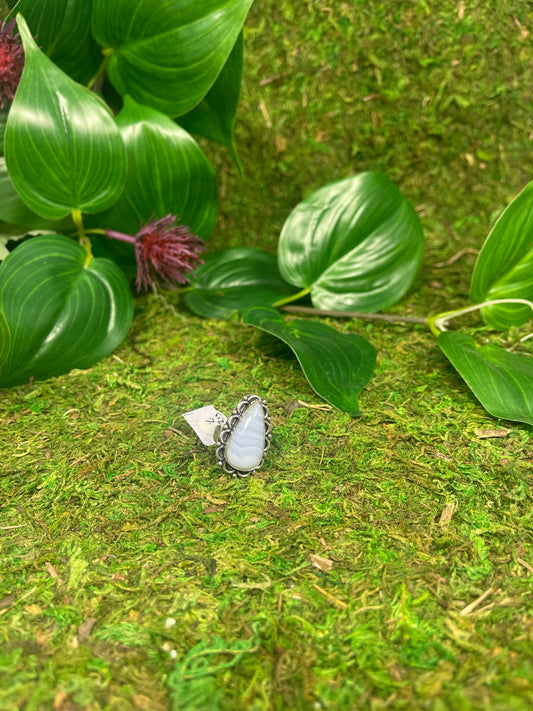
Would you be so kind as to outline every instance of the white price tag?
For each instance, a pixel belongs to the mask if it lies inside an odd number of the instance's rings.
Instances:
[[[216,444],[216,440],[214,437],[216,428],[224,425],[227,419],[224,414],[216,410],[213,405],[209,405],[183,414],[183,416],[195,432],[204,445],[211,446]]]

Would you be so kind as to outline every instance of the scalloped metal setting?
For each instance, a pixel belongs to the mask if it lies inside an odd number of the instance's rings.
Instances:
[[[242,398],[227,419],[220,431],[216,445],[216,456],[218,464],[223,467],[225,472],[235,477],[245,478],[256,471],[262,466],[265,454],[269,447],[272,434],[271,421],[266,401],[257,395],[251,394]],[[247,425],[247,419],[256,404],[260,405],[263,422],[263,432],[262,443],[260,432],[253,433],[254,443],[256,450],[254,462],[249,468],[239,468],[228,461],[228,457],[235,459],[232,450],[238,447],[237,438],[242,439]],[[254,424],[255,430],[258,427]]]

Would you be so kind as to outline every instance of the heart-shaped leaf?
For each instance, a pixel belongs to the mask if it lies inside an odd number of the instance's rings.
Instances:
[[[102,60],[102,50],[92,37],[91,24],[92,0],[32,0],[19,0],[11,13],[14,17],[18,12],[24,16],[32,34],[37,40],[42,51],[61,69],[77,81],[84,84],[95,74]]]
[[[13,224],[25,224],[35,226],[45,221],[29,209],[20,197],[15,188],[8,173],[4,155],[4,141],[8,115],[8,109],[0,109],[0,220]]]
[[[530,182],[508,206],[497,221],[487,238],[476,261],[471,281],[471,302],[476,303],[499,299],[520,298],[533,301],[533,182]],[[518,326],[528,321],[532,317],[531,309],[525,305],[507,303],[491,305],[482,309],[481,314],[486,324],[498,330],[506,330],[514,326]]]
[[[112,0],[93,0],[93,34],[109,56],[107,69],[110,80],[122,96],[129,94],[137,101],[174,117],[187,113],[203,99],[221,72],[235,44],[253,0],[138,0]]]
[[[124,191],[114,206],[93,220],[103,227],[135,235],[139,230],[141,223],[146,224],[152,217],[160,218],[170,214],[177,215],[181,224],[185,224],[195,233],[204,238],[208,238],[215,224],[217,209],[217,188],[214,173],[209,162],[192,136],[162,113],[137,103],[127,95],[122,110],[116,119],[126,150],[128,167]]]
[[[494,343],[478,347],[470,336],[457,332],[447,331],[439,334],[438,341],[440,347],[486,410],[494,417],[533,424],[533,358],[508,352]]]
[[[275,309],[266,307],[252,306],[243,315],[244,322],[255,326],[277,337],[289,346],[295,354],[309,383],[315,392],[328,403],[352,416],[361,414],[358,405],[358,398],[361,391],[371,380],[376,361],[374,347],[364,338],[356,334],[343,334],[319,322],[300,320],[293,320],[287,324]]]
[[[107,108],[95,95],[75,82],[54,65],[37,47],[22,16],[18,14],[17,21],[26,54],[23,74],[9,114],[5,137],[5,155],[8,171],[17,191],[32,211],[47,219],[59,219],[77,209],[83,212],[99,212],[115,202],[123,188],[126,168],[124,147],[118,130]]]
[[[284,224],[279,241],[278,256],[280,272],[286,281],[309,291],[314,306],[322,310],[331,309],[371,312],[379,310],[397,301],[409,288],[420,265],[424,244],[422,228],[415,210],[393,182],[380,173],[370,172],[357,175],[321,188],[295,208]]]
[[[0,388],[27,382],[30,378],[43,379],[67,372],[73,368],[87,368],[109,354],[124,338],[130,327],[133,311],[133,301],[126,279],[119,268],[110,260],[94,259],[86,266],[86,252],[78,243],[59,235],[47,235],[33,238],[19,245],[0,265],[0,311],[5,322],[0,328],[0,338],[9,333],[9,351],[0,370]],[[1,343],[0,352],[5,355],[5,344]]]
[[[209,318],[227,318],[236,312],[240,312],[252,305],[271,305],[283,297],[295,292],[294,288],[287,284],[280,276],[275,257],[257,249],[244,247],[222,249],[206,256],[204,264],[197,269],[189,291],[184,294],[183,298],[187,307],[196,314]]]
[[[236,44],[215,83],[201,102],[190,112],[180,117],[179,124],[188,131],[213,140],[227,147],[238,166],[239,164],[233,142],[233,128],[239,100],[243,66],[243,33],[241,32]]]

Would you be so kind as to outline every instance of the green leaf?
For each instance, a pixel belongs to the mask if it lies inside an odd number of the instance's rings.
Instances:
[[[135,279],[138,271],[137,261],[135,255],[135,249],[133,245],[116,239],[107,238],[98,234],[90,234],[91,246],[91,251],[95,257],[109,259],[118,264],[125,275],[129,279]]]
[[[64,220],[59,222],[49,222],[50,228],[42,228],[30,229],[26,226],[12,224],[0,221],[0,262],[7,257],[10,252],[7,248],[8,242],[17,242],[25,237],[36,236],[42,234],[53,234],[57,233],[59,229],[69,231],[74,229],[73,223],[68,224],[68,217]],[[57,225],[58,229],[52,229],[51,225]]]
[[[4,158],[0,158],[0,220],[15,225],[20,225],[25,232],[35,229],[54,229],[59,230],[63,228],[63,225],[57,221],[46,220],[30,210],[20,197],[13,184],[8,172]],[[73,223],[69,221],[67,229],[72,229]],[[65,218],[65,222],[70,218]]]
[[[9,252],[7,248],[7,243],[12,240],[17,241],[21,239],[25,236],[25,230],[21,235],[20,228],[14,225],[10,225],[4,222],[0,222],[0,262],[8,256]]]
[[[179,216],[179,221],[201,237],[207,238],[214,227],[217,209],[217,188],[214,173],[209,162],[194,139],[185,131],[164,114],[135,102],[131,97],[126,96],[123,110],[117,116],[116,122],[120,130],[126,150],[128,167],[124,191],[114,206],[107,212],[97,217],[96,222],[101,226],[130,234],[138,232],[141,222],[146,223],[153,215],[157,218],[172,214]]]
[[[54,65],[37,47],[22,16],[18,15],[17,21],[26,54],[25,65],[20,84],[9,114],[5,138],[5,154],[8,171],[17,191],[31,210],[46,219],[60,219],[76,209],[85,212],[97,212],[111,206],[115,202],[123,188],[126,167],[124,146],[118,130],[107,108],[95,95],[75,82]]]
[[[103,58],[101,49],[92,36],[91,31],[91,22],[92,0],[32,0],[19,0],[11,13],[14,17],[18,12],[24,16],[32,35],[36,38],[40,48],[57,66],[77,81],[84,84],[88,82],[96,72]]]
[[[27,207],[27,205],[23,202],[15,188],[7,170],[5,158],[0,158],[0,220],[14,224],[26,224],[29,226],[40,226],[38,224],[46,221]]]
[[[440,347],[486,410],[494,417],[533,424],[533,358],[510,353],[494,344],[478,347],[470,336],[457,332],[447,331],[439,334],[438,341]]]
[[[236,312],[240,312],[252,305],[271,305],[283,297],[295,292],[294,288],[287,284],[280,276],[275,257],[257,249],[245,247],[223,249],[207,255],[204,264],[197,269],[192,280],[192,290],[183,295],[184,302],[189,309],[198,315],[209,318],[227,318]]]
[[[11,347],[11,336],[8,324],[6,319],[2,311],[0,311],[0,373],[1,375],[2,368],[8,357]]]
[[[309,289],[315,308],[370,312],[379,310],[397,301],[409,288],[420,265],[424,243],[422,229],[415,210],[393,182],[380,173],[366,172],[320,188],[294,209],[284,224],[279,241],[278,255],[280,274],[291,284]]]
[[[33,238],[19,245],[0,265],[0,310],[3,314],[10,332],[10,350],[0,373],[0,387],[26,383],[30,378],[43,379],[67,372],[73,368],[87,368],[113,351],[127,334],[132,320],[133,302],[126,278],[113,262],[102,259],[94,259],[85,267],[86,252],[78,243],[59,235],[47,235]]]
[[[364,338],[356,334],[343,334],[319,322],[300,320],[293,320],[287,324],[275,309],[267,307],[253,306],[244,313],[243,322],[253,325],[279,338],[293,350],[309,383],[315,392],[328,403],[352,416],[359,415],[358,398],[361,391],[371,380],[376,361],[374,347]]]
[[[243,65],[243,33],[241,32],[236,44],[215,83],[202,101],[190,112],[179,118],[179,124],[188,131],[218,142],[228,148],[236,163],[239,164],[233,141],[233,130],[239,99]]]
[[[4,158],[4,144],[5,132],[9,110],[6,108],[0,110],[0,158]]]
[[[530,182],[508,206],[497,221],[487,238],[476,261],[472,277],[470,298],[473,303],[480,303],[490,300],[509,298],[520,298],[533,301],[533,182]],[[486,324],[498,330],[506,330],[514,326],[518,326],[528,321],[532,315],[531,310],[527,305],[509,304],[498,304],[482,308],[481,313]]]
[[[253,0],[138,0],[93,0],[92,33],[109,55],[107,70],[109,78],[121,95],[130,94],[137,101],[174,117],[182,115],[194,108],[205,96],[222,70],[235,44]]]
[[[61,221],[55,221],[45,220],[29,209],[19,196],[10,178],[3,155],[4,135],[5,123],[7,119],[7,112],[0,110],[0,145],[1,149],[0,166],[0,261],[8,255],[5,246],[8,240],[19,239],[35,230],[59,232],[75,229],[72,220],[68,217]]]

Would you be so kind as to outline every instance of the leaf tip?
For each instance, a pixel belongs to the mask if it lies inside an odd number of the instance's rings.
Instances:
[[[16,18],[17,27],[24,46],[26,52],[30,49],[36,48],[37,46],[30,31],[27,23],[24,17],[21,13],[17,13]]]

